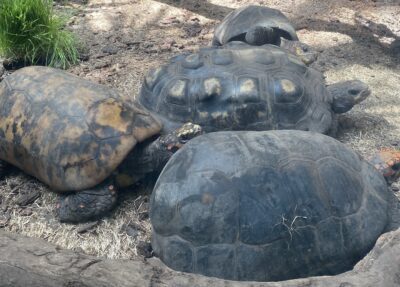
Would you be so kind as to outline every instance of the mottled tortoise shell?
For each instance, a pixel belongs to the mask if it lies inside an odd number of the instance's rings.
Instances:
[[[44,67],[27,67],[17,71],[5,79],[0,85],[0,159],[12,164],[49,185],[52,189],[60,191],[72,191],[91,187],[99,183],[111,174],[135,145],[159,132],[162,125],[147,112],[137,107],[125,103],[117,92],[104,86],[92,83],[60,70]]]

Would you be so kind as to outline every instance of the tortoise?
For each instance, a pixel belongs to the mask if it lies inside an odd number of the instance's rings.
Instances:
[[[385,179],[377,169],[339,141],[322,134],[292,130],[274,131],[228,131],[205,134],[193,139],[173,155],[159,176],[150,201],[150,217],[153,229],[152,246],[155,254],[168,266],[176,270],[232,280],[267,281],[277,281],[310,276],[336,274],[348,270],[369,251],[379,236],[388,229],[395,200],[393,193],[389,192]]]
[[[63,71],[46,67],[27,67],[17,71],[3,80],[0,87],[0,176],[4,176],[10,164],[35,177],[62,195],[57,206],[57,212],[61,221],[76,222],[90,220],[103,215],[114,207],[119,189],[133,184],[146,175],[161,169],[173,152],[182,145],[187,138],[200,132],[200,127],[188,123],[174,131],[166,132],[161,135],[162,123],[137,104],[127,104],[118,92],[108,88],[79,78]]]
[[[215,29],[212,44],[214,46],[221,46],[233,41],[241,41],[253,45],[258,46],[266,44],[271,44],[280,46],[297,55],[307,66],[317,60],[318,52],[310,46],[304,43],[300,42],[295,30],[286,16],[278,10],[262,6],[249,5],[233,11],[227,15]]]
[[[252,130],[295,129],[334,134],[337,126],[336,114],[347,112],[356,104],[364,100],[370,93],[368,86],[363,82],[356,80],[341,82],[326,86],[322,74],[313,68],[308,67],[294,56],[283,49],[273,45],[253,46],[240,42],[231,42],[224,46],[203,48],[197,52],[179,55],[173,58],[165,65],[149,71],[141,88],[137,101],[151,112],[161,118],[169,129],[173,129],[185,122],[192,122],[199,125],[207,132],[225,130]]]

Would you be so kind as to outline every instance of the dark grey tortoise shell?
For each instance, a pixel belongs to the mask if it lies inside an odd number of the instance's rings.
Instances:
[[[177,56],[168,64],[150,71],[146,77],[138,101],[145,107],[162,118],[164,123],[172,129],[186,122],[191,122],[201,125],[206,132],[222,130],[250,130],[293,129],[314,131],[327,134],[335,122],[331,106],[332,98],[326,89],[322,74],[315,70],[307,67],[293,55],[278,47],[271,45],[256,47],[237,42],[233,42],[221,48],[208,48],[202,49],[197,53]]]
[[[332,138],[319,134],[300,131],[243,132],[220,132],[207,134],[194,139],[187,144],[171,158],[159,178],[152,195],[150,216],[153,227],[152,245],[155,252],[165,264],[176,270],[235,280],[276,281],[309,276],[334,274],[348,270],[363,256],[368,252],[389,221],[389,210],[390,194],[383,176],[371,165],[345,146]]]
[[[220,45],[224,45],[231,41],[245,41],[245,34],[253,27],[258,26],[279,29],[280,36],[289,40],[298,40],[296,32],[289,20],[283,13],[278,10],[267,7],[251,5],[233,11],[224,18],[223,20],[215,29],[213,41],[213,45],[219,46]]]

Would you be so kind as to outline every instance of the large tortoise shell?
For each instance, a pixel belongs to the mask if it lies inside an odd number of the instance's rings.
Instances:
[[[172,157],[159,177],[151,198],[150,216],[153,227],[152,245],[155,252],[168,266],[177,270],[236,280],[277,281],[307,276],[334,274],[348,270],[369,250],[388,224],[391,197],[384,178],[376,169],[357,154],[333,138],[315,133],[299,131],[283,131],[249,132],[211,132],[192,140]]]
[[[117,92],[104,86],[95,84],[59,70],[45,67],[27,67],[17,71],[5,79],[0,85],[0,158],[14,165],[44,182],[54,189],[60,191],[78,190],[94,186],[110,175],[136,143],[144,140],[159,132],[161,128],[161,124],[148,113],[139,108],[124,103]]]
[[[233,42],[221,48],[204,48],[195,53],[187,55],[180,55],[174,58],[166,65],[150,71],[145,78],[138,101],[148,109],[163,119],[167,127],[171,125],[175,128],[185,122],[191,122],[201,125],[206,131],[227,130],[241,130],[250,129],[255,130],[288,129],[310,130],[323,133],[327,133],[332,124],[333,118],[331,107],[332,98],[327,91],[321,73],[306,66],[294,56],[279,47],[268,45],[257,47],[238,42]]]
[[[244,41],[245,35],[249,29],[256,26],[260,26],[279,29],[280,35],[289,40],[298,40],[298,38],[295,30],[286,16],[278,10],[267,7],[250,5],[235,10],[228,14],[216,28],[214,32],[213,45],[224,45],[230,41],[239,40]]]

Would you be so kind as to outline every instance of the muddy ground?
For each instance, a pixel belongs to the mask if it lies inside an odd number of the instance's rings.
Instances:
[[[280,9],[294,24],[302,41],[317,48],[321,53],[313,67],[323,72],[328,83],[344,80],[359,79],[370,85],[372,94],[367,100],[342,117],[339,139],[365,156],[369,156],[382,147],[400,147],[400,0],[373,1],[365,0],[334,0],[330,1],[304,0],[280,1],[276,0],[256,1],[226,0],[188,1],[161,0],[157,1],[143,0],[62,0],[57,2],[56,9],[68,17],[68,28],[76,32],[87,52],[81,64],[68,70],[83,78],[114,87],[130,98],[137,95],[146,71],[167,62],[169,58],[178,54],[194,51],[200,47],[209,45],[214,27],[224,16],[235,8],[248,4],[265,5]],[[54,217],[55,195],[37,181],[16,171],[0,183],[0,228],[46,239],[63,247],[82,250],[87,253],[112,258],[135,258],[149,255],[150,224],[148,218],[148,188],[138,187],[123,194],[120,205],[110,216],[100,221],[84,225],[59,224]],[[391,188],[398,195],[400,183],[396,182]]]

